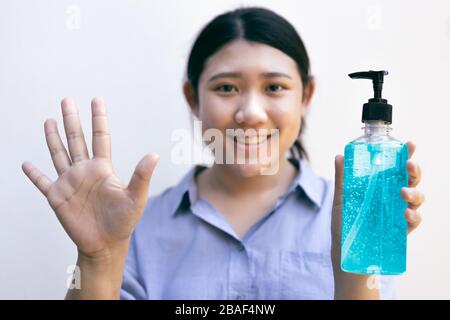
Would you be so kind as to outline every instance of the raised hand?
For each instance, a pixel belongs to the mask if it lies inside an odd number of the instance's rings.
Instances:
[[[23,171],[44,195],[64,228],[70,237],[78,247],[78,251],[88,257],[97,257],[107,254],[116,247],[127,242],[147,203],[148,189],[151,176],[159,158],[157,154],[149,154],[143,157],[138,164],[128,185],[123,185],[114,173],[111,158],[111,148],[110,133],[108,127],[105,103],[101,98],[94,98],[91,103],[92,115],[92,149],[93,155],[90,159],[80,122],[77,107],[71,99],[66,98],[61,101],[62,112],[69,153],[63,144],[54,118],[47,120],[44,125],[46,140],[58,177],[56,181],[52,181],[37,168],[27,161],[22,164]]]

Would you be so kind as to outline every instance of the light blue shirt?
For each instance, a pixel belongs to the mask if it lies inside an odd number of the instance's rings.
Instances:
[[[331,257],[331,217],[334,187],[333,183],[315,174],[306,161],[294,162],[300,168],[299,173],[287,193],[279,198],[273,209],[250,229],[241,241],[222,214],[204,199],[198,197],[194,176],[204,167],[196,167],[190,170],[177,185],[150,199],[141,219],[133,233],[125,268],[121,292],[121,299],[334,299],[334,284]],[[381,299],[394,298],[393,277],[382,276],[381,281]]]

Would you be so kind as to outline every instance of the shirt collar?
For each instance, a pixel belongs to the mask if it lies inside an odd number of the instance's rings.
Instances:
[[[294,164],[297,163],[297,168],[299,168],[299,173],[294,183],[298,189],[302,190],[309,200],[320,209],[323,202],[323,198],[325,191],[326,184],[324,183],[324,179],[317,175],[313,170],[307,161],[303,159],[300,160],[296,159],[290,159]]]
[[[172,190],[173,194],[174,194],[172,203],[170,203],[170,211],[172,215],[175,215],[182,204],[192,204],[196,202],[198,197],[198,194],[195,181],[195,176],[206,167],[198,165],[191,168],[184,176],[178,184]]]
[[[325,184],[323,179],[314,172],[306,160],[299,160],[293,158],[289,160],[299,169],[299,173],[293,183],[293,184],[288,193],[290,193],[293,189],[302,191],[311,202],[320,209],[322,205]],[[170,211],[174,216],[177,212],[181,205],[190,205],[196,202],[198,198],[198,194],[195,181],[195,176],[207,167],[197,165],[190,169],[176,186],[171,190],[174,194],[173,201],[170,205]]]

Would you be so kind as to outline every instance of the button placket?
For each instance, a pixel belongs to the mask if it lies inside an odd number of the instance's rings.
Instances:
[[[248,255],[244,244],[239,243],[236,249],[231,253],[230,270],[229,272],[230,276],[230,298],[238,300],[246,299],[247,297],[246,293],[248,292],[251,282],[251,278],[249,266]]]

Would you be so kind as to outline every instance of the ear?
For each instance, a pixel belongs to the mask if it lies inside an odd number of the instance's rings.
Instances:
[[[198,118],[198,100],[195,92],[194,89],[191,84],[188,80],[186,80],[183,85],[183,92],[186,100],[193,114]]]
[[[311,101],[315,91],[315,87],[316,85],[314,79],[310,79],[305,88],[303,93],[302,104],[303,108],[306,109],[307,109],[310,104]]]

